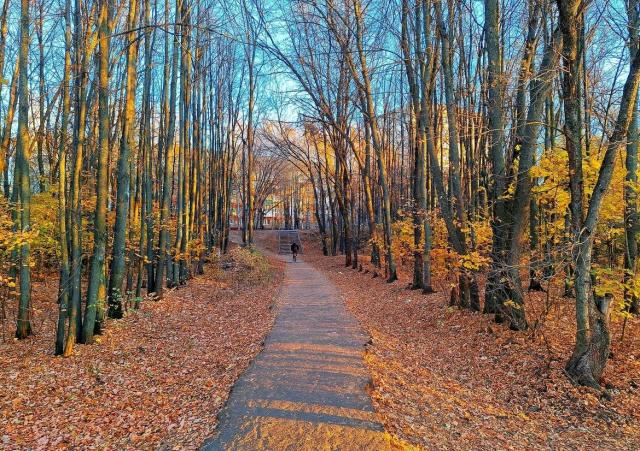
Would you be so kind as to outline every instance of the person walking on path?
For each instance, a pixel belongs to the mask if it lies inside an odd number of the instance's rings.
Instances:
[[[296,242],[292,242],[291,246],[291,250],[293,257],[293,261],[296,262],[297,260],[297,254],[299,250],[299,246]]]

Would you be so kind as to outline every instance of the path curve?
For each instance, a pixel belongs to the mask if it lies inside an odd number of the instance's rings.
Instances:
[[[218,435],[204,443],[202,450],[292,450],[307,449],[338,450],[377,450],[396,449],[390,436],[378,422],[367,391],[370,377],[363,360],[363,347],[368,338],[362,331],[354,317],[347,311],[335,288],[327,278],[308,263],[301,261],[292,264],[289,257],[282,257],[287,263],[274,326],[265,342],[265,347],[233,387],[229,400],[219,416]]]

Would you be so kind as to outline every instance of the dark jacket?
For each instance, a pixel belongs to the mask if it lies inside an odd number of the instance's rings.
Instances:
[[[296,253],[299,251],[299,245],[295,242],[291,244],[291,252]]]

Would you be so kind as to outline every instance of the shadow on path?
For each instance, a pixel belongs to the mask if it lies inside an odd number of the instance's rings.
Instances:
[[[329,281],[317,270],[305,262],[287,263],[283,286],[278,303],[279,309],[274,326],[266,340],[264,349],[235,384],[227,404],[221,412],[218,435],[206,441],[201,450],[283,450],[306,449],[339,450],[381,450],[398,448],[377,420],[367,390],[370,377],[363,361],[363,346],[367,339]]]

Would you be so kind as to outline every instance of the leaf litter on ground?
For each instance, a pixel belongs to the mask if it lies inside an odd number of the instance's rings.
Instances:
[[[57,306],[52,293],[57,293],[56,276],[46,277],[34,285],[34,304],[37,335],[22,341],[8,340],[0,345],[0,449],[195,449],[214,432],[217,414],[224,404],[234,382],[261,349],[263,340],[273,323],[275,314],[273,307],[284,270],[282,262],[235,248],[222,262],[214,261],[205,268],[205,274],[188,281],[187,285],[171,291],[160,301],[143,301],[140,310],[132,311],[121,321],[107,320],[105,334],[98,336],[94,345],[77,345],[75,353],[71,358],[56,357],[52,354]],[[225,261],[228,270],[221,269]]]
[[[399,281],[390,285],[381,277],[372,278],[375,269],[363,261],[363,271],[344,268],[344,256],[324,257],[311,240],[307,245],[307,260],[326,273],[340,291],[348,307],[371,337],[364,356],[373,378],[372,396],[375,408],[388,431],[424,449],[520,449],[547,448],[638,450],[640,446],[640,318],[628,320],[625,342],[620,344],[621,322],[612,323],[613,347],[603,383],[608,386],[612,399],[607,401],[592,389],[574,386],[564,373],[564,366],[572,350],[575,330],[573,301],[552,292],[552,309],[546,314],[545,293],[528,293],[527,308],[532,321],[543,319],[535,332],[515,332],[492,321],[494,317],[448,306],[449,293],[442,288],[435,294],[426,295],[408,289],[411,268],[401,268]]]

